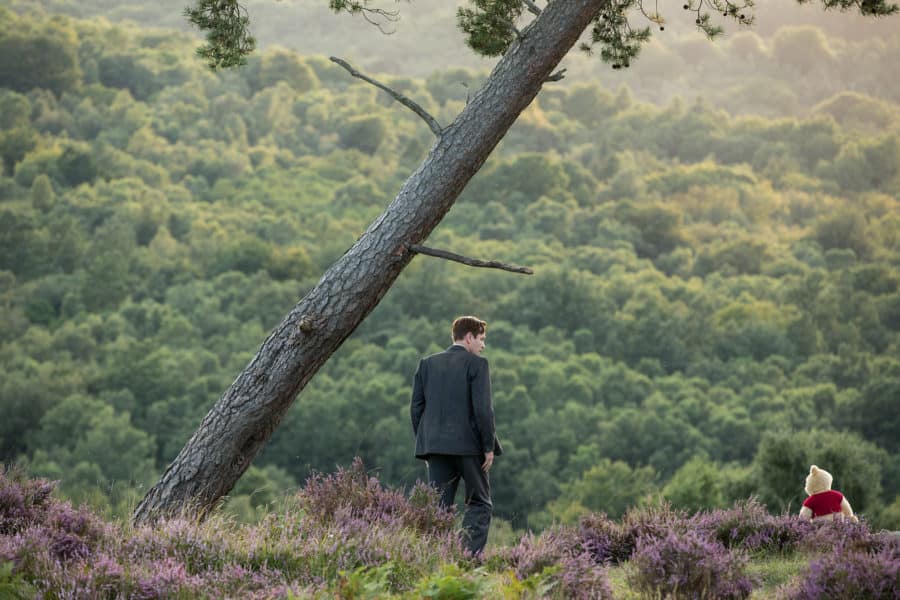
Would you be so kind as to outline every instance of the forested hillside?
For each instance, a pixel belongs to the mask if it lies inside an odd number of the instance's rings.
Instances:
[[[652,38],[628,69],[612,70],[596,56],[573,51],[565,60],[568,76],[555,88],[593,82],[613,91],[625,83],[638,100],[663,104],[678,96],[690,101],[699,96],[733,114],[758,114],[769,117],[804,116],[824,111],[834,114],[829,105],[818,105],[845,90],[896,103],[900,97],[900,84],[892,74],[900,57],[896,19],[873,19],[850,12],[823,9],[818,3],[792,0],[754,0],[756,21],[750,28],[722,21],[727,34],[712,45],[696,28],[696,10],[682,10],[683,3],[656,3],[665,20],[664,30],[654,26]],[[249,0],[243,3],[252,19],[251,30],[263,50],[278,46],[292,49],[304,55],[337,55],[370,72],[426,78],[438,70],[459,67],[488,71],[494,62],[470,51],[456,25],[455,10],[462,2],[431,0],[374,3],[398,14],[396,20],[379,20],[381,30],[360,17],[331,13],[325,0]],[[114,21],[127,21],[188,31],[189,26],[183,16],[184,0],[3,0],[17,11],[38,10],[84,18],[97,16]],[[869,104],[875,123],[885,109],[879,102]],[[453,96],[464,100],[467,90],[457,83]],[[637,15],[634,26],[648,24]]]
[[[492,471],[496,514],[520,528],[572,521],[588,509],[617,516],[656,493],[687,509],[723,507],[754,494],[774,512],[798,509],[809,464],[826,466],[855,509],[878,526],[900,528],[900,85],[888,74],[900,55],[900,35],[888,34],[860,43],[813,26],[776,30],[770,39],[746,32],[704,50],[741,81],[697,99],[645,103],[648,90],[580,78],[543,90],[429,241],[434,247],[533,267],[530,277],[418,257],[374,312],[298,398],[278,432],[235,491],[230,507],[247,520],[259,514],[276,493],[359,455],[387,484],[410,485],[425,472],[413,455],[407,404],[417,358],[449,344],[449,323],[456,314],[473,313],[489,321],[488,339],[498,430],[506,451]],[[419,119],[324,58],[271,47],[234,72],[212,73],[193,55],[196,40],[188,34],[36,12],[32,3],[5,2],[0,8],[0,329],[0,461],[21,461],[33,474],[62,480],[61,492],[124,514],[172,458],[273,327],[389,201],[432,142]],[[422,77],[377,76],[415,99],[445,124],[457,113],[484,73],[457,67]],[[779,59],[808,54],[820,72]],[[688,76],[696,62],[662,66]],[[745,76],[760,60],[780,67]],[[819,86],[799,84],[781,93],[800,73]]]

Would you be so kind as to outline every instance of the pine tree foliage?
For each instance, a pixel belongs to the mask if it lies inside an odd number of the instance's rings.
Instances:
[[[329,0],[329,6],[335,13],[346,12],[352,15],[357,15],[361,16],[369,22],[377,27],[384,33],[392,33],[384,28],[386,24],[395,22],[399,19],[399,15],[398,11],[369,6],[371,0]]]
[[[469,3],[475,8],[459,8],[457,12],[458,23],[460,28],[466,35],[466,42],[476,52],[485,56],[501,56],[516,38],[518,33],[515,24],[516,20],[522,15],[524,8],[524,3],[519,0],[473,0]]]
[[[197,54],[205,59],[211,69],[235,67],[246,64],[246,56],[253,52],[256,46],[256,41],[249,31],[249,18],[245,9],[237,0],[198,0],[194,7],[185,9],[185,15],[193,24],[206,33],[206,44],[197,49]]]
[[[865,16],[886,16],[894,14],[898,12],[898,5],[894,4],[889,4],[883,0],[821,0],[826,9],[837,9],[844,11],[858,9],[860,13]],[[812,0],[797,0],[802,4],[810,2]]]

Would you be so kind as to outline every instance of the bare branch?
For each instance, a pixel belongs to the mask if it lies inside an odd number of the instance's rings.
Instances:
[[[361,73],[355,69],[344,60],[331,56],[330,60],[341,66],[353,76],[373,85],[386,92],[394,99],[407,107],[425,121],[436,136],[441,137],[443,130],[437,121],[423,108],[411,99],[379,82]]]
[[[532,0],[523,0],[523,2],[526,6],[529,11],[536,16],[540,15],[542,11]]]
[[[406,244],[406,247],[410,252],[432,256],[462,263],[472,267],[495,268],[513,272],[531,275],[534,271],[530,268],[504,264],[497,261],[484,261],[467,257],[443,250],[435,249],[416,244]]]
[[[544,82],[555,82],[564,79],[566,70],[568,69],[564,68],[555,72],[546,78]]]

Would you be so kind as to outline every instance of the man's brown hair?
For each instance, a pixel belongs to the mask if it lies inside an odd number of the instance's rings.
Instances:
[[[451,328],[451,334],[454,341],[461,340],[465,337],[467,333],[471,333],[476,337],[481,334],[486,332],[487,327],[487,323],[473,316],[460,316],[453,321]]]

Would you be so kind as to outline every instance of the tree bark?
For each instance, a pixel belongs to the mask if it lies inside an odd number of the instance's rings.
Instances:
[[[135,523],[143,523],[185,512],[202,518],[232,488],[281,421],[296,396],[331,355],[375,307],[413,256],[406,245],[422,243],[441,220],[521,112],[530,104],[552,72],[608,0],[558,0],[550,3],[500,60],[489,78],[454,121],[443,130],[423,162],[404,184],[395,199],[342,257],[328,269],[319,282],[290,312],[264,342],[252,360],[204,418],[196,431],[134,511]]]

